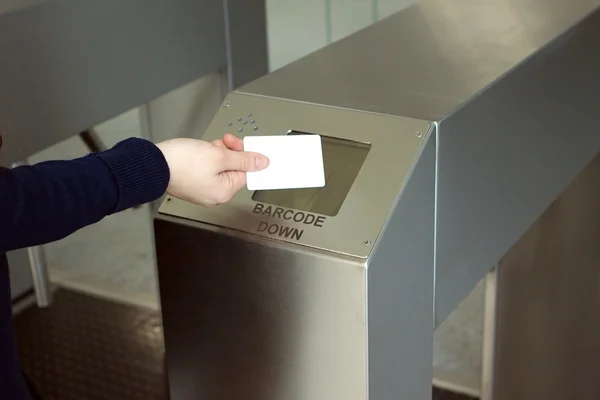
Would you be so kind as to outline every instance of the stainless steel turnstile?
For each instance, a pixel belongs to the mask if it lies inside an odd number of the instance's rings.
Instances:
[[[223,94],[268,72],[265,9],[264,0],[132,0],[125,2],[118,0],[65,0],[55,1],[33,0],[0,1],[0,130],[5,140],[0,156],[0,165],[7,167],[24,162],[34,154],[133,108],[138,107],[146,111],[145,105],[177,88],[223,69],[227,70]],[[37,247],[10,253],[9,258],[14,293],[17,297],[34,281],[39,305],[45,306],[51,303],[42,248]],[[151,136],[152,127],[147,125],[148,113],[144,112],[144,136]],[[29,274],[28,262],[33,273]]]
[[[600,147],[596,121],[600,107],[600,8],[600,0],[525,0],[517,2],[498,0],[431,0],[416,5],[237,90],[229,96],[205,135],[209,141],[229,132],[246,135],[322,134],[327,184],[323,189],[255,192],[241,191],[229,203],[207,210],[173,198],[165,199],[155,223],[160,286],[172,399],[329,400],[430,399],[432,375],[432,332],[483,277],[505,256],[550,205],[596,156]],[[574,386],[572,373],[544,375],[550,369],[538,368],[537,383],[552,375],[554,387],[573,388],[573,399],[598,389],[592,375],[580,374]],[[516,379],[506,368],[487,368],[499,384],[510,386]],[[560,360],[518,347],[531,366]],[[585,359],[592,335],[583,335],[576,356]],[[496,340],[503,345],[501,324],[502,307],[496,310]],[[499,399],[519,399],[515,391],[499,390],[490,384]],[[500,282],[510,282],[511,274],[502,279],[502,262],[498,267]],[[537,290],[536,295],[554,297],[552,290]],[[544,399],[565,399],[551,396],[565,391],[545,392]],[[517,340],[534,340],[528,329]],[[515,315],[519,307],[503,307]],[[492,367],[509,359],[500,357]],[[572,366],[591,366],[573,361]]]

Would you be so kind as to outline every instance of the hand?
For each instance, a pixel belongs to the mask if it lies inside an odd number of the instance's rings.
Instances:
[[[199,140],[181,138],[168,140],[157,145],[164,155],[170,170],[170,181],[167,189],[167,193],[177,198],[208,207],[228,202],[246,183],[246,172],[252,172],[262,170],[268,166],[269,160],[264,156],[256,153],[244,152],[242,140],[232,135],[228,134],[221,140],[216,140],[211,143]]]

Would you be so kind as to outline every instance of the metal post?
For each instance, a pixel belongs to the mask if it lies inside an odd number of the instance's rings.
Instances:
[[[150,141],[154,143],[154,137],[152,128],[150,108],[148,103],[140,105],[138,113],[139,113],[140,133],[141,137]],[[158,209],[159,206],[162,201],[162,198],[149,204],[150,220],[153,221],[154,215]]]
[[[494,353],[496,334],[496,324],[497,282],[496,267],[493,267],[486,275],[484,279],[484,314],[483,329],[482,352],[481,389],[481,400],[493,400]]]
[[[89,150],[92,152],[100,152],[106,150],[106,147],[95,130],[93,129],[88,129],[88,130],[81,132],[79,135],[81,139]]]
[[[42,246],[35,246],[27,249],[28,256],[34,285],[34,290],[38,307],[43,308],[49,307],[52,302],[52,293],[50,286],[46,263],[44,250]]]
[[[226,47],[226,62],[228,70],[229,85],[229,92],[268,73],[268,49],[267,38],[266,7],[265,0],[223,0]]]

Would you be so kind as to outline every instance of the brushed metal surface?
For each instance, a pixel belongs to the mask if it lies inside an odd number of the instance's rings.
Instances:
[[[222,0],[225,12],[225,28],[229,91],[231,91],[268,73],[268,60],[269,56],[267,39],[266,0]]]
[[[194,221],[184,214],[178,218],[160,213],[154,224],[161,299],[172,400],[204,398],[266,400],[353,400],[402,398],[423,400],[431,398],[433,335],[435,168],[436,142],[433,134],[427,140],[405,186],[399,188],[387,206],[382,235],[373,243],[373,254],[366,260],[261,236]],[[352,236],[353,219],[345,218],[349,224],[345,231],[324,227],[322,241],[327,235],[343,241]],[[206,210],[205,215],[225,225],[218,207]]]
[[[600,58],[600,0],[579,0],[568,2],[556,0],[485,0],[476,2],[468,0],[427,0],[415,5],[243,87],[238,92],[268,98],[343,109],[428,120],[437,125],[436,232],[436,325],[442,322],[450,313],[595,155],[600,148],[600,137],[595,130],[600,100],[600,82],[597,78]]]
[[[43,2],[48,0],[3,0],[0,3],[0,15],[16,11],[20,9],[26,8]]]
[[[600,173],[600,156],[597,156],[555,202],[551,205],[518,243],[503,258],[498,269],[497,285],[496,338],[493,388],[495,400],[523,400],[527,399],[562,400],[566,399],[593,400],[600,398],[600,382],[597,375],[600,370]]]
[[[369,394],[365,399],[396,399],[427,400],[431,398],[429,387],[433,378],[433,319],[435,244],[435,169],[436,143],[435,136],[431,135],[425,144],[422,154],[414,168],[406,186],[395,203],[382,233],[368,262],[368,316]]]
[[[296,246],[179,219],[163,217],[155,222],[161,303],[172,400],[218,399],[225,400],[329,400],[333,399],[364,400],[366,395],[367,344],[366,339],[366,268],[356,259],[338,257]]]
[[[594,50],[600,46],[600,9],[558,40],[542,49],[456,112],[439,123],[438,132],[436,304],[437,322],[443,321],[459,303],[525,232],[596,155],[600,149],[600,136],[597,129],[598,111],[600,107],[600,52]],[[549,11],[541,11],[536,20],[538,25],[546,25]],[[577,9],[578,2],[564,2]],[[535,18],[528,14],[522,14],[521,19]]]
[[[424,0],[379,22],[240,88],[240,92],[256,94],[265,96],[428,120],[438,120],[450,113],[534,53],[599,6],[600,0],[517,0]]]
[[[431,126],[428,122],[338,109],[232,93],[227,99],[228,107],[223,107],[216,115],[203,138],[209,140],[220,138],[225,132],[242,129],[237,135],[275,135],[284,134],[289,130],[319,134],[371,144],[369,153],[337,215],[333,217],[327,216],[321,227],[253,213],[256,202],[252,200],[253,192],[243,189],[228,202],[216,208],[208,209],[176,199],[163,203],[159,209],[160,213],[181,217],[242,231],[257,235],[361,257],[368,256],[393,206],[422,150],[423,142],[428,137]],[[291,229],[304,230],[301,237],[258,232],[257,228],[262,221]]]
[[[217,0],[179,0],[123,1],[62,0],[44,2],[0,16],[0,117],[0,128],[6,137],[0,163],[7,164],[22,159],[134,107],[144,103],[186,82],[214,71],[226,62],[223,11],[222,2]]]
[[[600,137],[595,130],[600,100],[600,52],[596,51],[600,40],[600,0],[581,0],[567,3],[554,0],[527,0],[516,3],[500,0],[442,2],[435,0],[425,2],[254,82],[231,95],[211,126],[208,138],[215,138],[232,129],[245,136],[251,123],[246,117],[254,116],[258,134],[281,134],[291,129],[372,143],[371,151],[338,216],[327,220],[327,228],[308,230],[301,241],[292,242],[251,232],[252,195],[244,190],[227,205],[207,210],[171,199],[162,205],[157,228],[161,289],[166,295],[167,317],[176,350],[181,396],[199,389],[185,370],[213,378],[205,362],[185,355],[201,326],[173,304],[197,303],[199,289],[206,290],[200,278],[184,270],[218,263],[218,274],[226,274],[231,265],[245,264],[241,271],[271,270],[256,281],[248,274],[231,278],[237,290],[244,291],[245,306],[255,301],[280,300],[279,321],[288,311],[295,292],[288,287],[285,294],[255,289],[271,286],[272,277],[286,282],[292,280],[286,273],[302,263],[303,276],[312,276],[311,262],[342,277],[332,291],[336,296],[358,292],[354,285],[346,286],[345,254],[367,258],[366,302],[368,390],[369,397],[390,398],[398,393],[421,398],[425,377],[431,381],[431,332],[515,243],[600,150]],[[289,396],[307,394],[300,382],[315,382],[314,390],[346,391],[337,369],[328,389],[319,379],[304,380],[303,372],[273,376],[289,369],[252,368],[251,383],[259,399],[277,399],[282,384]],[[310,338],[330,323],[309,313],[281,335],[281,339]],[[207,321],[238,327],[248,323],[230,307]],[[316,348],[337,345],[321,337],[303,350],[307,368],[318,360]],[[219,350],[230,348],[218,329],[210,333]],[[235,337],[238,351],[258,349],[256,344]],[[231,296],[221,283],[211,286],[221,299]],[[281,358],[300,348],[279,343]],[[337,306],[346,312],[341,303],[324,305],[331,319]],[[409,131],[423,131],[422,140],[408,141]],[[270,358],[272,350],[261,347],[255,355]],[[334,275],[326,275],[320,282],[333,285]],[[185,281],[167,271],[174,265]],[[293,289],[303,288],[310,281],[301,279]],[[195,334],[177,332],[184,326]],[[227,395],[240,396],[232,387]],[[430,121],[410,119],[417,116]]]
[[[211,73],[228,64],[234,75],[234,88],[268,72],[266,52],[266,32],[263,0],[199,0],[137,0],[127,1],[61,0],[40,2],[0,15],[0,126],[5,142],[0,158],[0,165],[9,165],[128,110],[143,104],[184,84]],[[254,49],[253,57],[248,57],[249,41]]]

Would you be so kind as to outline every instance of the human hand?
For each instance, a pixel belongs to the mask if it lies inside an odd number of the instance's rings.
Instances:
[[[267,167],[269,162],[265,156],[255,153],[243,152],[243,140],[227,133],[222,140],[210,142],[199,140],[182,138],[172,139],[156,144],[165,157],[170,170],[170,181],[167,189],[167,193],[177,198],[204,206],[209,207],[228,202],[246,183],[246,172],[252,172],[261,170]]]

